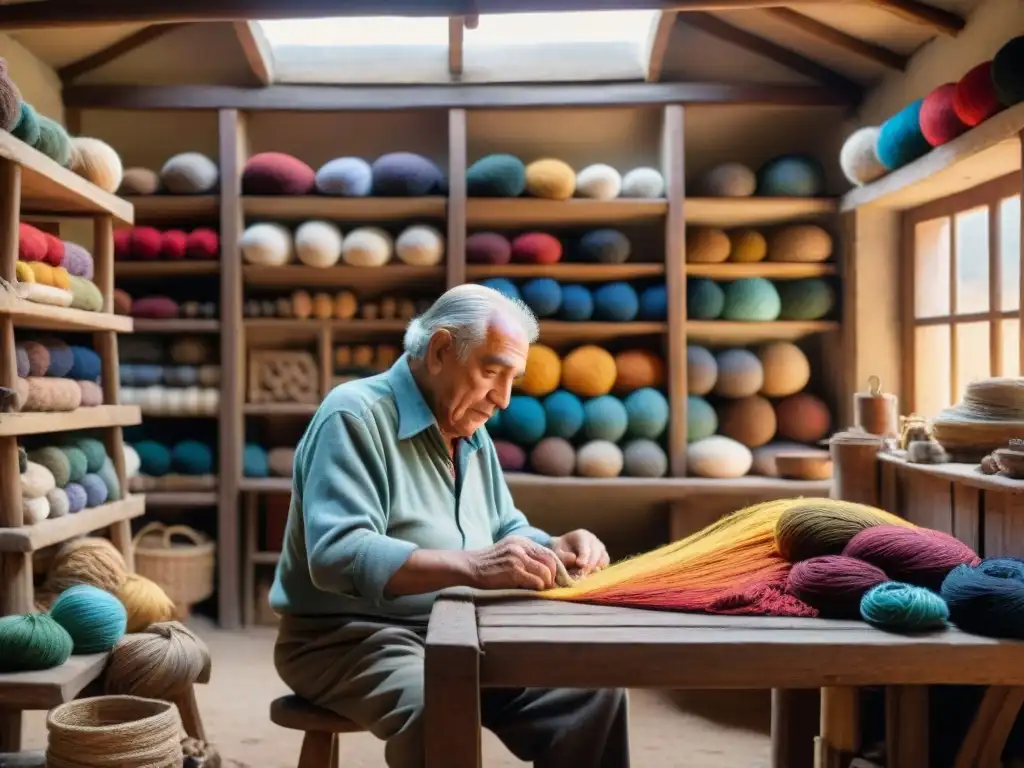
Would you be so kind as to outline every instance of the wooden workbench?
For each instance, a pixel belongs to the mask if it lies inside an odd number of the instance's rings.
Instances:
[[[993,751],[1003,744],[1024,698],[1024,642],[1003,641],[967,634],[954,629],[914,636],[887,633],[860,622],[761,617],[729,617],[586,605],[452,589],[439,598],[431,615],[426,654],[427,768],[480,768],[480,687],[600,687],[702,689],[823,689],[821,731],[817,752],[820,767],[836,763],[832,755],[854,749],[856,722],[856,706],[837,706],[844,697],[825,698],[826,692],[854,692],[860,686],[888,686],[889,717],[895,716],[888,768],[927,768],[927,684],[992,685],[959,754],[957,768],[988,768]]]

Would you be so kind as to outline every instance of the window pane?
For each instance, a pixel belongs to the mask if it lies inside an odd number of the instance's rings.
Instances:
[[[1021,325],[1019,319],[1003,320],[1001,329],[1002,337],[1001,341],[1002,349],[1003,367],[1002,376],[1017,377],[1021,375],[1020,354],[1020,341]]]
[[[915,228],[915,317],[922,318],[949,315],[950,235],[950,221],[947,217],[918,223]]]
[[[957,343],[957,391],[953,394],[956,401],[962,400],[968,383],[975,380],[991,377],[990,325],[988,321],[978,322],[958,324],[955,328]]]
[[[1000,205],[1000,237],[1001,289],[999,293],[1001,300],[1000,311],[1013,311],[1020,308],[1020,249],[1021,245],[1020,195],[1003,200]]]
[[[956,215],[956,259],[957,263],[956,310],[957,314],[968,314],[989,311],[989,265],[988,208],[983,206]]]
[[[945,325],[917,326],[915,333],[915,412],[926,417],[934,416],[937,412],[951,404],[950,383],[950,327]]]
[[[381,16],[377,17],[354,17],[303,19],[264,20],[258,22],[271,47],[287,46],[372,47],[389,47],[448,46],[448,19],[444,17],[401,17]]]
[[[574,44],[624,42],[640,45],[647,39],[653,23],[658,17],[658,13],[647,10],[615,10],[617,11],[516,13],[504,14],[484,14],[480,16],[478,26],[465,32],[465,45],[467,49],[479,46],[535,46],[539,44]]]

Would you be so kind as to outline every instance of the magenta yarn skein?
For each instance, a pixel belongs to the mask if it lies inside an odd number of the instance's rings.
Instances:
[[[841,555],[825,555],[811,558],[795,563],[788,574],[787,591],[818,610],[823,617],[842,618],[859,618],[860,605],[863,595],[874,587],[890,579],[882,569],[861,560]]]
[[[981,561],[974,550],[954,537],[936,530],[924,528],[907,528],[900,526],[881,525],[862,530],[848,542],[841,554],[863,560],[884,570],[892,580],[900,581],[938,591],[943,580],[950,571],[962,564],[976,565]]]

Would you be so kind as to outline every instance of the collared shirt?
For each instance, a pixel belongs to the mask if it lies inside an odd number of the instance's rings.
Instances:
[[[436,593],[388,598],[384,587],[416,549],[468,550],[486,547],[513,533],[550,546],[551,536],[531,526],[515,506],[501,470],[493,443],[484,428],[457,442],[453,463],[435,418],[410,371],[408,358],[404,354],[387,372],[338,385],[322,402],[297,446],[294,460],[291,503],[282,550],[270,595],[271,607],[281,614],[389,617],[426,622]]]

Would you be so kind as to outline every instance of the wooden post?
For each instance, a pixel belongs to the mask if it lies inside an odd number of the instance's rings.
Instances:
[[[668,393],[671,417],[668,430],[669,477],[682,477],[686,475],[687,373],[686,366],[686,312],[685,235],[685,185],[684,108],[679,105],[669,105],[664,108],[662,139],[662,168],[668,207],[665,224],[665,261],[668,308],[666,343],[667,347]]]
[[[859,689],[851,687],[830,687],[821,689],[820,734],[815,743],[815,768],[845,768],[861,748],[860,705]]]
[[[814,761],[814,741],[818,734],[820,714],[820,695],[818,689],[772,689],[771,708],[771,768],[812,768]]]
[[[864,504],[877,507],[880,501],[878,452],[882,444],[881,438],[857,434],[835,435],[830,442],[830,452],[833,463],[833,473],[832,498]]]
[[[447,266],[446,288],[450,289],[466,282],[466,269],[465,246],[467,234],[467,196],[466,173],[468,160],[467,155],[467,117],[465,109],[451,109],[449,113],[449,183],[448,199],[446,208],[447,220],[446,262]]]
[[[929,768],[929,711],[928,686],[887,686],[885,704],[886,712],[886,768]]]

